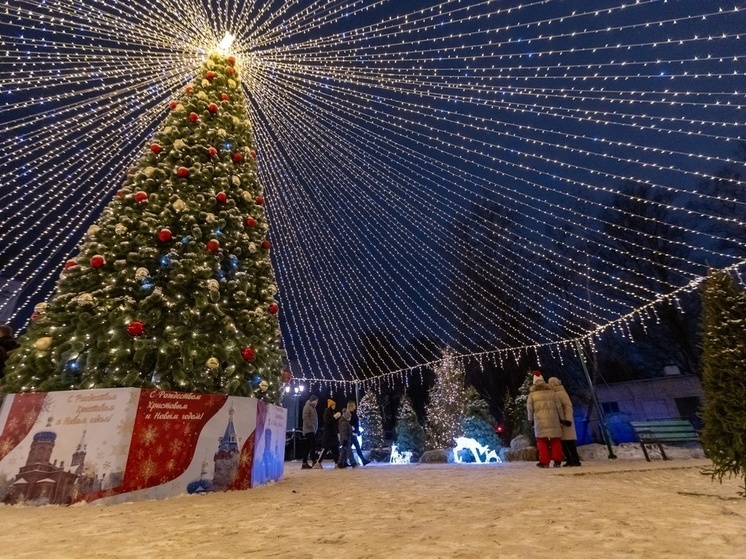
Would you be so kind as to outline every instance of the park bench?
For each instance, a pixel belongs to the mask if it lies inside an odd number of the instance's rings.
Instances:
[[[671,420],[669,421],[648,421],[644,422],[634,421],[630,423],[636,434],[639,439],[643,452],[647,461],[651,461],[646,448],[647,444],[656,444],[658,447],[664,460],[668,460],[663,448],[662,443],[684,442],[695,441],[699,442],[699,437],[689,420]]]

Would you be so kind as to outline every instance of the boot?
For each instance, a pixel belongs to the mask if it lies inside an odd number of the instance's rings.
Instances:
[[[312,469],[312,466],[306,462],[303,462],[301,468],[302,469]]]

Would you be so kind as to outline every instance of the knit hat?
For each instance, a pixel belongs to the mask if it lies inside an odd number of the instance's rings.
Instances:
[[[561,386],[562,384],[559,378],[555,377],[550,377],[547,382],[550,387]]]
[[[536,384],[539,380],[544,381],[541,371],[537,370],[534,370],[532,374],[533,374],[533,382],[531,383]]]
[[[335,400],[331,399],[328,399],[327,402],[327,407],[336,407],[336,403]]]
[[[350,421],[351,417],[351,415],[349,411],[348,410],[344,410],[342,414],[342,417],[348,421]]]

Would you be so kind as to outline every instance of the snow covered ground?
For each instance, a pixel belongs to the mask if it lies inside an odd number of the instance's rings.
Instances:
[[[286,477],[282,482],[248,491],[180,497],[164,501],[150,501],[111,506],[81,505],[68,508],[0,506],[0,558],[115,558],[160,559],[272,557],[299,559],[324,558],[540,558],[563,559],[588,558],[741,558],[746,556],[746,499],[739,498],[737,480],[726,481],[721,485],[700,473],[707,460],[689,458],[650,462],[634,458],[609,461],[604,447],[587,447],[583,454],[601,457],[584,463],[582,468],[539,469],[532,463],[473,465],[440,464],[396,465],[375,464],[353,470],[300,470],[298,463],[286,463]]]

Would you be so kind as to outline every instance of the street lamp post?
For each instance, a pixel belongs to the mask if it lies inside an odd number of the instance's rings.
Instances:
[[[292,387],[292,397],[295,402],[295,425],[292,433],[293,445],[293,460],[295,460],[297,456],[296,449],[299,418],[299,407],[300,399],[305,389],[304,385],[300,384]],[[285,387],[285,393],[291,393],[291,388],[289,385]]]

